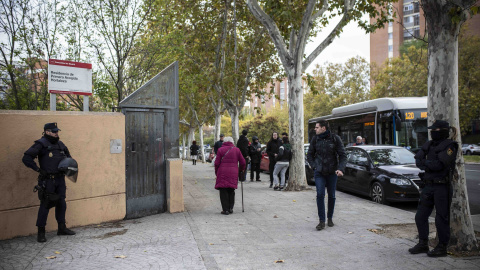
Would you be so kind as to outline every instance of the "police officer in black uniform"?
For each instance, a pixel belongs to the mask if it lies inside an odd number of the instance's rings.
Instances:
[[[449,215],[450,210],[451,194],[450,183],[451,175],[454,169],[458,146],[455,141],[448,139],[450,126],[448,122],[441,120],[436,120],[433,125],[429,127],[432,140],[426,142],[415,156],[417,167],[425,171],[421,177],[425,185],[421,192],[420,199],[415,219],[419,235],[419,243],[408,251],[412,254],[426,253],[431,257],[439,257],[447,255],[447,248],[450,236]],[[436,212],[435,223],[439,239],[439,243],[433,250],[429,251],[428,242],[429,228],[428,219],[432,212],[435,206]]]
[[[66,227],[65,220],[66,204],[65,200],[66,194],[65,175],[57,169],[59,164],[64,158],[72,158],[67,147],[59,139],[57,123],[48,123],[44,125],[44,133],[42,138],[35,141],[34,145],[25,152],[22,160],[25,165],[39,173],[38,183],[38,187],[48,194],[57,194],[50,197],[56,197],[55,201],[42,200],[39,209],[36,225],[38,228],[37,242],[46,242],[45,233],[45,228],[50,207],[55,206],[55,216],[58,223],[58,228],[57,235],[73,235],[76,233]],[[34,159],[38,157],[40,167],[38,167]]]

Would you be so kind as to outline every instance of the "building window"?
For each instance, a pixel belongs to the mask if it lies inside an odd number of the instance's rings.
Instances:
[[[393,39],[393,33],[388,33],[388,39]]]
[[[420,7],[418,2],[414,2],[414,13],[419,13],[419,11]]]
[[[417,14],[413,16],[414,18],[414,25],[417,26],[420,24],[420,16],[421,15]]]
[[[409,15],[414,13],[414,5],[412,4],[406,4],[408,5],[404,5],[403,15]]]
[[[388,51],[391,52],[393,52],[393,45],[389,45],[388,47]]]

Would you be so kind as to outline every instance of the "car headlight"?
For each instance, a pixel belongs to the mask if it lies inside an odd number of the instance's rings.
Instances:
[[[396,185],[411,185],[411,183],[408,179],[396,178],[390,178],[390,183]]]

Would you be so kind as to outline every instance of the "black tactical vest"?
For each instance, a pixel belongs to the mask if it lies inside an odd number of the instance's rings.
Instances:
[[[52,144],[49,140],[43,137],[36,141],[36,143],[40,143],[43,147],[38,156],[40,167],[48,173],[53,174],[59,173],[58,168],[60,161],[67,157],[65,153],[66,151],[66,146],[60,140],[57,144]]]
[[[433,141],[430,142],[427,149],[423,149],[425,154],[425,158],[431,160],[437,160],[440,153],[444,151],[448,151],[448,146],[456,142],[449,139],[445,139],[435,146]],[[448,166],[444,166],[442,170],[438,171],[431,171],[425,172],[425,181],[431,181],[435,183],[447,183],[449,174],[451,168]]]

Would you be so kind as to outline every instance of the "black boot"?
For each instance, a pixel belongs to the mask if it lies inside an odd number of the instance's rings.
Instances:
[[[435,247],[435,248],[427,253],[428,256],[431,257],[442,257],[447,256],[447,245],[440,243]]]
[[[47,240],[45,236],[45,227],[38,227],[37,242],[46,242]]]
[[[58,223],[58,228],[57,235],[75,235],[75,232],[67,228],[65,223]]]
[[[429,252],[428,241],[429,240],[424,240],[420,239],[418,244],[417,244],[412,248],[409,249],[409,252],[412,254],[416,254],[425,253]]]
[[[316,227],[317,230],[323,230],[325,227],[325,222],[320,221],[320,222]]]
[[[333,227],[334,225],[333,221],[330,217],[328,220],[328,225],[329,227]]]

